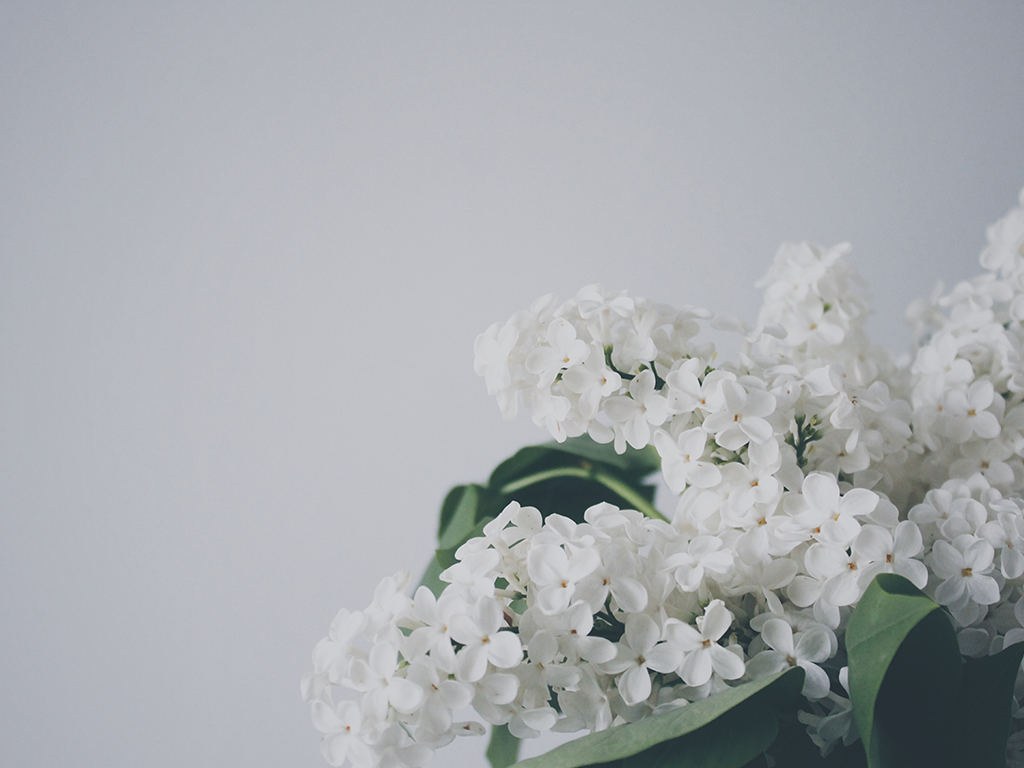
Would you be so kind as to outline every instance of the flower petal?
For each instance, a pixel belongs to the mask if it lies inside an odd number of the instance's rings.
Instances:
[[[633,666],[622,674],[618,682],[618,688],[624,702],[630,706],[634,706],[646,700],[651,692],[651,681],[646,667],[640,666]]]
[[[761,637],[768,646],[777,651],[788,656],[794,656],[795,654],[792,628],[785,620],[776,618],[771,618],[764,622],[761,631]]]
[[[490,642],[486,643],[487,657],[494,666],[501,668],[511,668],[517,666],[522,660],[522,647],[518,636],[510,632],[499,632],[490,636]]]
[[[746,670],[746,666],[743,661],[738,655],[719,645],[714,644],[709,647],[714,672],[726,680],[733,680],[742,677]]]

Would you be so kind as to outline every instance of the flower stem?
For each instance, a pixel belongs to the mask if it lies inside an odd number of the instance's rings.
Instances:
[[[649,502],[631,487],[617,478],[603,472],[577,466],[569,466],[545,470],[513,481],[507,484],[499,490],[503,496],[550,479],[561,477],[573,477],[592,480],[606,487],[628,502],[637,510],[649,518],[667,521],[665,517]]]
[[[639,511],[649,518],[656,519],[668,522],[667,518],[631,487],[616,478],[601,472],[594,472],[593,478],[633,505],[635,509]]]

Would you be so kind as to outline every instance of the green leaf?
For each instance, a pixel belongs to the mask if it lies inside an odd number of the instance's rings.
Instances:
[[[546,516],[555,513],[562,515],[583,523],[585,511],[590,507],[606,501],[621,508],[637,509],[647,516],[658,519],[662,517],[653,505],[653,488],[633,487],[611,475],[570,466],[546,471],[520,479],[521,486],[510,484],[503,487],[499,499],[498,511],[510,501],[516,501],[525,506],[537,507]]]
[[[660,458],[651,445],[641,450],[628,449],[624,454],[617,454],[611,445],[600,444],[585,436],[569,439],[562,443],[552,442],[522,448],[514,455],[500,464],[492,473],[488,485],[493,488],[499,488],[515,480],[537,472],[565,466],[588,467],[596,464],[619,476],[637,481],[660,469]]]
[[[437,535],[439,539],[444,533],[449,524],[462,497],[464,486],[459,485],[450,489],[443,501],[439,515]]]
[[[574,463],[570,457],[553,451],[548,443],[523,447],[510,457],[501,462],[492,472],[488,480],[488,487],[498,489],[509,483],[537,472]]]
[[[1024,642],[1008,647],[998,654],[980,659],[968,661],[963,670],[963,682],[949,722],[950,743],[953,765],[970,765],[976,768],[1003,768],[1006,764],[1006,747],[1010,729],[1012,695],[1024,652]]]
[[[481,496],[480,487],[476,485],[455,486],[448,494],[442,507],[439,531],[439,550],[456,548],[466,541],[476,524],[476,518]]]
[[[519,752],[520,740],[510,732],[507,725],[492,726],[490,741],[485,754],[492,768],[508,768],[516,762]]]
[[[431,558],[419,583],[419,586],[426,586],[437,598],[448,584],[441,581],[439,577],[443,569],[435,556]]]
[[[819,747],[814,744],[807,733],[807,726],[793,718],[781,727],[779,735],[768,751],[779,768],[866,768],[866,759],[862,744],[859,740],[847,747],[840,742],[825,756],[821,755]]]
[[[738,768],[751,760],[771,744],[777,732],[775,709],[791,706],[798,697],[803,683],[803,670],[797,667],[764,679],[747,683],[686,706],[583,737],[563,745],[543,755],[517,763],[515,768],[579,768],[623,761],[628,768],[636,766],[681,766],[701,768]]]
[[[661,459],[652,443],[639,451],[628,447],[624,454],[617,454],[611,443],[605,444],[597,443],[586,435],[575,438],[569,438],[564,443],[552,442],[546,443],[544,447],[563,452],[609,466],[626,475],[643,477],[661,469]]]
[[[870,768],[901,768],[912,765],[942,765],[948,756],[942,749],[944,725],[951,710],[961,681],[962,664],[954,628],[941,608],[905,578],[892,574],[879,574],[868,588],[850,618],[846,635],[851,702]]]
[[[658,465],[650,459],[654,452],[630,451],[620,457],[608,446],[598,444],[587,437],[569,439],[563,444],[551,443],[523,448],[495,469],[488,481],[488,490],[491,494],[487,513],[496,516],[507,503],[514,500],[524,505],[537,507],[545,514],[558,513],[581,522],[586,508],[605,501],[626,508],[637,509],[649,517],[662,518],[653,505],[655,487],[642,482]]]
[[[442,571],[453,565],[457,562],[455,554],[459,547],[471,538],[481,537],[484,527],[494,518],[490,517],[485,517],[477,522],[477,524],[459,541],[453,546],[444,549],[438,548],[435,553],[435,559]]]
[[[771,708],[753,703],[743,703],[724,713],[710,723],[691,734],[665,742],[625,760],[622,768],[740,768],[759,756],[772,745],[778,733],[777,716]]]

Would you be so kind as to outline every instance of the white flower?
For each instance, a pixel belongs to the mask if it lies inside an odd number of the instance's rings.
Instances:
[[[321,745],[322,754],[332,766],[342,766],[348,759],[357,768],[368,768],[377,764],[378,758],[375,752],[363,740],[361,734],[363,718],[358,706],[352,702],[342,702],[334,706],[322,701],[314,701],[312,707],[312,717],[314,725],[324,736]]]
[[[452,618],[451,637],[464,646],[457,654],[457,678],[466,682],[476,682],[486,674],[488,662],[499,668],[507,669],[518,665],[522,659],[522,648],[518,636],[510,632],[500,631],[504,624],[502,607],[495,599],[480,597],[473,609],[472,615],[459,615]]]
[[[959,345],[954,335],[948,332],[936,334],[928,344],[919,350],[912,371],[918,378],[918,384],[915,390],[913,404],[915,408],[925,404],[933,404],[937,402],[941,392],[949,388],[965,387],[974,379],[974,372],[970,362],[958,357]]]
[[[589,636],[594,626],[592,608],[584,602],[575,602],[560,618],[564,620],[564,631],[559,632],[559,648],[569,661],[580,659],[597,663],[608,661],[616,656],[616,647],[608,638]]]
[[[1020,195],[1020,205],[1010,210],[1004,218],[993,224],[987,230],[988,244],[980,258],[981,265],[987,269],[1009,274],[1020,269],[1020,264],[1024,256],[1024,189]]]
[[[871,564],[861,567],[858,583],[861,590],[865,589],[878,573],[896,573],[908,579],[920,589],[924,589],[928,580],[928,572],[924,563],[915,558],[922,553],[924,547],[921,532],[914,522],[907,520],[898,523],[893,533],[880,526],[870,525],[863,527],[853,545],[853,549],[857,556]]]
[[[471,539],[456,551],[457,562],[441,573],[439,577],[441,581],[450,583],[459,587],[472,599],[487,597],[493,594],[496,575],[495,570],[501,562],[501,555],[493,549],[476,549],[477,540]]]
[[[709,603],[703,615],[697,619],[698,628],[674,620],[665,628],[670,642],[685,654],[677,672],[688,686],[702,686],[710,680],[713,672],[726,680],[738,679],[744,674],[745,668],[743,660],[716,642],[727,632],[733,621],[733,615],[725,606],[722,600],[715,599]]]
[[[674,441],[665,430],[657,430],[654,435],[655,446],[662,459],[662,468],[665,480],[671,490],[680,494],[690,485],[701,488],[710,488],[721,482],[721,472],[712,462],[703,460],[708,434],[700,427],[682,432]]]
[[[613,717],[607,690],[598,682],[596,674],[590,667],[585,667],[578,690],[561,692],[558,697],[558,704],[564,716],[554,727],[553,731],[564,732],[573,732],[584,730],[595,732],[609,728]]]
[[[755,389],[749,391],[736,381],[722,381],[721,390],[724,400],[724,408],[715,412],[704,421],[704,429],[715,436],[716,442],[724,448],[735,451],[751,441],[764,442],[773,437],[774,431],[770,423],[764,418],[774,411],[776,402],[774,397],[766,391]]]
[[[986,410],[992,405],[994,397],[994,389],[990,381],[981,380],[972,384],[967,392],[958,389],[947,392],[944,401],[946,417],[945,426],[947,436],[955,443],[963,443],[976,435],[983,439],[992,439],[1000,433],[999,421],[994,414]]]
[[[610,593],[618,609],[631,613],[643,611],[648,606],[648,594],[644,585],[638,578],[638,558],[627,543],[615,542],[605,547],[601,555],[601,566],[580,583],[577,596],[588,604],[594,612],[601,611]]]
[[[581,318],[588,320],[596,316],[600,316],[605,323],[614,315],[621,317],[631,317],[635,311],[635,305],[633,299],[621,293],[617,294],[606,293],[599,285],[594,284],[586,286],[579,291],[573,302],[576,306]]]
[[[453,726],[452,714],[469,705],[472,700],[472,689],[469,684],[441,677],[436,667],[427,663],[415,662],[408,668],[407,679],[418,686],[423,691],[424,697],[423,703],[419,711],[417,736],[420,741],[426,740],[433,742],[443,741]]]
[[[932,567],[936,575],[944,581],[936,588],[935,599],[943,605],[954,606],[968,599],[980,605],[990,605],[999,601],[999,587],[995,580],[987,575],[993,568],[994,549],[988,542],[964,535],[951,544],[943,540],[936,541],[931,552]]]
[[[568,554],[563,547],[552,545],[539,545],[531,548],[527,558],[527,564],[530,578],[537,589],[534,593],[537,606],[543,612],[549,614],[559,613],[567,608],[575,591],[577,582],[597,569],[601,562],[600,556],[595,549],[580,549]]]
[[[804,302],[793,305],[784,322],[784,326],[788,332],[785,341],[788,345],[797,346],[811,340],[824,345],[839,345],[847,334],[842,322],[836,322],[839,318],[838,314],[833,312],[826,313],[824,301],[819,297],[813,297]]]
[[[668,416],[667,402],[664,397],[655,391],[655,377],[652,371],[645,369],[636,376],[628,385],[629,396],[610,397],[604,404],[605,412],[615,424],[615,449],[619,454],[624,452],[626,443],[637,449],[645,447],[651,440],[651,426],[659,426],[664,423]]]
[[[666,557],[661,567],[674,571],[675,581],[684,592],[696,592],[705,578],[705,572],[721,576],[729,572],[734,563],[734,555],[718,537],[704,535],[694,538],[680,551]]]
[[[313,660],[315,673],[324,675],[331,684],[338,684],[347,676],[350,657],[355,646],[354,641],[366,626],[366,618],[361,611],[351,612],[342,608],[332,622],[328,637],[322,639],[314,649]]]
[[[433,750],[423,744],[415,742],[402,726],[395,724],[385,730],[374,746],[379,756],[379,768],[422,768],[433,754]]]
[[[755,521],[759,514],[771,514],[781,497],[783,489],[776,475],[780,464],[768,466],[754,462],[754,454],[758,453],[761,446],[775,446],[778,459],[777,446],[773,440],[765,443],[752,445],[748,455],[751,460],[750,467],[738,462],[731,462],[721,466],[722,487],[728,489],[728,496],[722,511],[723,520],[736,527],[744,527]]]
[[[543,733],[551,730],[558,720],[558,714],[556,710],[548,706],[531,709],[524,709],[514,703],[503,706],[485,706],[477,705],[478,710],[485,710],[485,719],[495,725],[507,724],[511,733],[518,738],[523,739],[537,738]]]
[[[821,589],[821,599],[837,607],[851,605],[861,598],[862,589],[859,585],[860,572],[872,562],[864,552],[854,549],[848,551],[841,545],[816,543],[807,549],[805,556],[805,567],[810,576],[822,582]]]
[[[1011,463],[1019,467],[1020,459],[1002,439],[988,439],[984,440],[974,440],[964,443],[959,447],[961,457],[950,464],[950,474],[955,477],[968,478],[979,472],[994,486],[1011,486],[1015,481],[1015,475]]]
[[[1008,579],[1015,579],[1024,574],[1024,516],[1013,501],[1003,502],[1009,509],[998,512],[997,521],[988,522],[978,529],[978,534],[992,545],[1000,553],[1000,569],[1003,576]]]
[[[818,664],[831,657],[831,641],[827,631],[822,627],[812,627],[802,632],[794,639],[792,627],[784,619],[770,618],[761,627],[761,638],[770,649],[760,652],[747,663],[747,672],[755,679],[773,674],[794,666],[800,666],[805,672],[802,695],[813,700],[825,697],[829,691],[829,676]]]
[[[603,348],[596,344],[592,344],[589,355],[578,365],[573,366],[564,372],[562,380],[566,388],[571,392],[579,395],[579,410],[584,419],[592,419],[597,416],[602,398],[608,397],[618,392],[622,385],[621,376],[606,365]]]
[[[503,706],[514,702],[519,692],[519,677],[511,673],[489,673],[476,683],[476,699],[492,705]],[[478,706],[478,711],[484,712]]]
[[[712,371],[705,376],[706,362],[700,358],[688,358],[682,362],[680,366],[666,376],[666,395],[670,413],[677,414],[690,413],[699,410],[714,411],[723,401],[720,389],[722,380],[735,380],[735,375],[725,371]]]
[[[847,547],[860,531],[860,524],[857,519],[872,512],[878,504],[878,495],[866,489],[855,488],[841,496],[836,477],[823,473],[811,473],[803,482],[801,495],[792,494],[785,498],[786,509],[794,518],[794,522],[809,531],[817,540]]]
[[[353,660],[350,670],[351,685],[356,690],[364,693],[363,702],[364,709],[372,714],[378,719],[383,720],[387,715],[388,704],[401,714],[411,714],[419,708],[423,700],[423,690],[399,674],[398,648],[389,641],[374,646],[367,661],[358,658]]]
[[[465,600],[453,590],[446,590],[439,599],[435,598],[432,592],[425,587],[419,587],[415,593],[412,616],[424,625],[412,630],[403,647],[403,655],[410,661],[429,654],[431,665],[449,674],[455,674],[455,652],[451,642],[450,625],[454,616],[466,610]]]
[[[474,346],[475,358],[474,362],[475,372],[485,378],[488,394],[494,395],[510,386],[509,356],[519,337],[519,330],[511,323],[505,324],[495,323],[483,334],[477,337]]]
[[[555,318],[547,328],[547,346],[538,346],[532,350],[526,360],[526,370],[538,376],[538,386],[544,388],[550,385],[561,371],[581,363],[588,356],[590,349],[586,342],[576,338],[576,330],[565,318]]]
[[[649,363],[657,357],[658,349],[652,337],[652,332],[662,319],[656,308],[643,308],[637,307],[637,311],[643,314],[634,313],[628,318],[631,322],[624,323],[617,327],[613,341],[612,362],[620,371],[636,372],[640,365]]]
[[[397,629],[398,620],[406,614],[412,606],[412,600],[404,593],[412,578],[408,570],[401,570],[393,576],[383,579],[375,590],[373,604],[364,611],[367,634],[371,637],[391,640],[397,642],[400,634]]]
[[[531,409],[533,421],[536,425],[545,427],[558,442],[564,442],[568,436],[565,424],[572,406],[568,398],[553,394],[545,389],[525,389],[523,393],[524,402]]]
[[[519,666],[516,671],[521,681],[521,694],[524,707],[530,709],[547,706],[551,690],[572,690],[577,687],[581,676],[580,669],[572,663],[567,661],[560,652],[558,641],[554,634],[546,630],[540,630],[529,638],[527,653],[529,663]]]
[[[615,659],[599,665],[601,670],[611,674],[621,674],[617,683],[620,694],[627,705],[634,706],[646,700],[652,691],[649,669],[663,673],[673,672],[679,665],[681,654],[678,648],[669,643],[661,642],[661,630],[653,619],[645,614],[632,614],[626,620],[624,636],[617,645],[617,655]]]
[[[815,702],[815,709],[821,708],[824,714],[818,715],[803,711],[797,713],[798,720],[808,726],[808,735],[820,750],[823,757],[829,755],[840,739],[845,746],[849,746],[860,738],[853,715],[852,703],[849,699],[830,691],[825,698]],[[839,673],[839,682],[849,695],[849,667],[843,667]],[[826,711],[827,706],[830,710]]]

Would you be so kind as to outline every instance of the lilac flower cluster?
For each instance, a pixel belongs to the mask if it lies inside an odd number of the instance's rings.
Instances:
[[[900,573],[950,611],[964,656],[985,657],[1024,637],[1024,281],[1024,192],[1019,206],[990,228],[980,276],[911,306],[917,349],[904,365],[868,342],[863,326],[868,310],[861,283],[845,261],[848,246],[783,245],[763,281],[764,303],[754,327],[698,309],[676,309],[590,285],[561,306],[549,295],[476,339],[476,370],[508,419],[523,405],[557,441],[585,434],[622,452],[654,445],[677,507],[670,523],[604,504],[589,508],[582,523],[513,503],[457,552],[457,563],[441,575],[448,587],[437,597],[423,586],[407,598],[408,573],[385,580],[365,612],[341,612],[314,654],[314,672],[303,681],[327,759],[335,766],[421,765],[431,751],[456,738],[501,723],[522,739],[550,731],[596,731],[713,695],[727,687],[798,665],[805,670],[801,721],[823,753],[858,738],[847,695],[844,638],[847,618],[877,573]],[[740,351],[732,360],[720,360],[713,344],[697,340],[709,326],[735,335]],[[1024,676],[1016,700],[1024,704]]]

